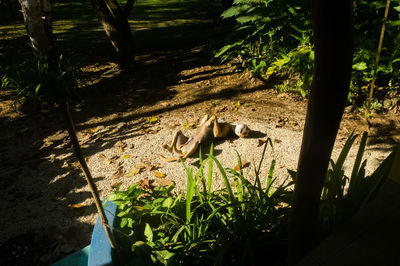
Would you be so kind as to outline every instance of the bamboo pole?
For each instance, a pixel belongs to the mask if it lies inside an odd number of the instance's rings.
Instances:
[[[370,91],[367,103],[367,107],[366,114],[371,112],[370,111],[371,103],[372,101],[375,84],[377,72],[378,64],[379,66],[380,57],[383,41],[386,25],[390,3],[390,0],[387,0],[386,5],[383,21],[382,27],[381,30],[379,42],[377,52],[375,64],[373,73],[373,77],[371,83]]]

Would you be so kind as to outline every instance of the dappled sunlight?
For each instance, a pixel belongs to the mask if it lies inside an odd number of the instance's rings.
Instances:
[[[275,186],[289,179],[288,169],[296,170],[300,152],[309,94],[300,95],[298,86],[302,78],[291,69],[283,73],[294,56],[305,56],[308,62],[313,59],[312,44],[308,45],[306,53],[296,53],[296,49],[285,50],[285,44],[297,45],[298,40],[289,34],[278,32],[283,36],[269,48],[284,47],[279,52],[285,59],[267,57],[274,52],[261,46],[270,43],[257,37],[254,44],[236,43],[237,54],[215,56],[233,30],[234,20],[222,21],[219,17],[222,11],[220,1],[206,0],[154,0],[136,1],[128,18],[134,40],[124,47],[133,51],[129,68],[120,67],[118,55],[103,29],[90,2],[61,0],[53,4],[53,37],[55,46],[71,68],[60,69],[60,75],[46,83],[50,72],[39,71],[39,84],[11,83],[0,91],[0,205],[1,214],[0,243],[25,233],[33,233],[50,239],[51,247],[47,251],[55,259],[88,245],[97,213],[91,193],[72,147],[70,138],[59,108],[64,102],[41,93],[44,86],[52,93],[59,91],[61,79],[76,70],[77,84],[67,83],[69,104],[79,144],[102,200],[109,196],[117,187],[123,190],[135,184],[149,189],[155,184],[175,184],[174,193],[186,191],[188,179],[181,162],[166,162],[161,159],[173,156],[165,147],[179,129],[186,136],[196,136],[202,116],[213,114],[232,125],[245,124],[252,130],[246,139],[228,136],[214,141],[214,155],[224,167],[240,170],[236,151],[240,154],[244,173],[252,183],[256,180],[254,173],[263,151],[263,144],[270,142],[272,146],[265,154],[265,160],[260,166],[260,183],[264,188],[269,182],[270,164],[274,167]],[[368,174],[381,164],[395,144],[400,142],[398,107],[393,106],[389,112],[374,114],[368,125],[358,111],[345,113],[337,136],[332,159],[336,160],[345,141],[351,132],[369,131],[369,140],[365,149],[365,157],[369,160],[365,170]],[[15,13],[8,16],[9,24],[3,23],[4,18],[0,18],[0,60],[16,74],[19,68],[11,68],[33,57],[28,37],[17,2],[9,2],[7,8]],[[185,163],[198,170],[210,149],[209,142],[186,159]],[[225,181],[216,167],[209,172],[215,180],[211,187],[213,191],[224,187]],[[342,170],[348,175],[358,151],[352,148]],[[32,60],[33,77],[39,67],[36,61]],[[284,10],[293,16],[300,10]],[[293,30],[289,20],[285,28]],[[275,33],[263,34],[270,39]],[[279,204],[271,210],[277,210],[283,206]],[[309,40],[304,31],[301,38]],[[302,61],[297,66],[309,66]],[[46,69],[51,69],[51,64],[47,62]]]
[[[21,23],[19,24],[8,25],[4,26],[0,26],[0,40],[10,40],[15,38],[19,38],[25,36],[26,36],[26,30],[25,26],[21,20]]]

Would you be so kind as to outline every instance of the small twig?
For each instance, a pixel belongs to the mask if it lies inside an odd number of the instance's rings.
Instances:
[[[59,106],[60,110],[63,115],[65,119],[70,139],[75,153],[85,174],[85,178],[88,184],[98,212],[100,216],[103,225],[108,239],[110,243],[112,249],[116,249],[116,244],[112,234],[109,226],[108,221],[101,203],[97,188],[90,172],[81,150],[76,134],[74,123],[72,119],[69,107],[67,100],[60,102]]]
[[[390,4],[390,0],[387,0],[384,16],[379,42],[377,52],[375,64],[374,68],[373,77],[371,83],[370,91],[369,96],[367,103],[367,108],[366,112],[369,113],[370,111],[371,104],[374,90],[377,72],[377,70],[379,63],[380,57],[383,41],[386,24],[387,19],[388,15],[388,12]]]

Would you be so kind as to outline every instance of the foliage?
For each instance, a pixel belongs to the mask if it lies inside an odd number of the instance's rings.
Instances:
[[[368,134],[363,132],[350,176],[346,176],[343,167],[345,161],[352,146],[358,135],[352,133],[346,141],[336,161],[330,160],[330,166],[327,172],[321,195],[320,210],[319,218],[322,236],[328,234],[345,222],[368,202],[380,189],[387,178],[391,169],[396,151],[391,152],[379,166],[371,175],[366,176],[365,169],[367,163],[367,159],[362,160],[367,140]],[[292,178],[296,179],[296,171],[288,170]]]
[[[77,70],[73,67],[70,61],[66,59],[61,55],[56,66],[54,71],[49,68],[47,57],[43,56],[37,56],[32,59],[28,59],[16,67],[0,68],[1,86],[4,89],[11,89],[15,90],[17,96],[16,101],[23,97],[30,101],[33,101],[35,105],[40,104],[44,101],[48,101],[52,102],[61,97],[70,96],[73,90],[76,86],[76,74]]]
[[[187,180],[186,199],[180,194],[175,197],[172,193],[173,185],[166,187],[156,187],[150,191],[146,191],[133,184],[126,192],[117,190],[107,199],[113,201],[118,207],[118,216],[120,220],[120,229],[113,229],[118,234],[117,239],[130,249],[124,251],[122,256],[131,260],[131,264],[144,265],[155,264],[174,265],[178,264],[197,265],[204,265],[208,263],[219,265],[241,264],[245,263],[256,264],[256,259],[261,250],[268,250],[272,252],[269,258],[271,263],[284,257],[285,244],[282,237],[285,230],[287,211],[290,205],[289,198],[290,193],[287,188],[290,184],[273,188],[274,180],[273,176],[275,161],[271,163],[265,188],[261,185],[260,176],[260,167],[265,153],[266,143],[260,165],[255,171],[255,180],[254,185],[243,176],[242,163],[238,154],[238,170],[223,168],[219,161],[212,155],[212,149],[206,160],[202,160],[200,152],[200,168],[194,173],[193,169],[183,164],[187,174]],[[218,169],[225,184],[225,189],[212,192],[213,173],[214,163]],[[205,175],[205,165],[208,161],[208,171]]]
[[[356,35],[355,40],[355,49],[353,61],[353,70],[349,100],[357,106],[361,106],[367,96],[369,85],[373,75],[376,57],[376,52],[378,45],[384,10],[386,2],[382,1],[358,1],[355,10],[355,31]],[[400,44],[400,0],[392,0],[387,21],[380,61],[377,71],[377,75],[376,86],[379,88],[374,96],[382,102],[382,98],[398,93],[400,84],[400,51],[398,48]],[[381,106],[375,104],[376,109],[379,110]]]
[[[354,165],[350,177],[346,176],[342,168],[349,151],[358,135],[351,134],[348,138],[336,162],[330,161],[331,167],[328,171],[326,177],[326,181],[322,192],[320,205],[321,223],[323,229],[329,231],[341,224],[353,215],[357,211],[366,204],[371,197],[379,190],[389,174],[392,164],[395,152],[391,153],[370,176],[365,176],[365,168],[367,161],[366,159],[362,161],[368,135],[365,131],[362,135]]]
[[[253,69],[258,74],[270,74],[284,72],[288,72],[298,75],[304,75],[304,79],[297,82],[297,89],[304,95],[312,74],[312,66],[313,54],[310,42],[311,31],[310,8],[308,4],[299,1],[287,0],[282,1],[272,0],[263,1],[259,0],[235,0],[233,6],[220,15],[224,18],[236,19],[236,26],[232,35],[228,37],[228,45],[224,46],[215,56],[219,58],[223,61],[233,57],[238,57],[243,66]]]
[[[228,44],[219,50],[215,56],[223,61],[236,57],[243,66],[251,69],[259,74],[271,74],[283,72],[290,73],[293,81],[288,84],[275,86],[277,90],[288,90],[290,86],[297,90],[304,96],[310,87],[313,70],[313,46],[312,41],[310,6],[305,5],[298,1],[286,0],[282,1],[274,0],[235,0],[233,6],[221,14],[223,18],[235,19],[236,25],[232,35],[227,37]],[[355,1],[354,17],[355,27],[355,46],[351,87],[348,99],[353,105],[361,107],[367,97],[368,87],[373,72],[385,5],[384,1],[362,1]],[[390,8],[380,62],[377,73],[376,87],[380,88],[375,96],[381,103],[384,96],[397,94],[399,90],[400,74],[400,22],[400,0],[392,0]],[[381,107],[376,103],[376,110]]]

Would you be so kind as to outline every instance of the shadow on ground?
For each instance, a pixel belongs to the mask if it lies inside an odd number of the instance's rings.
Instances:
[[[114,119],[96,124],[108,127],[103,133],[104,142],[88,137],[85,141],[84,154],[88,157],[111,147],[118,141],[142,134],[138,129],[141,122],[134,120],[143,116],[157,114],[206,100],[205,98],[168,108],[161,108],[148,114],[140,113],[131,117],[120,118],[118,113],[145,105],[153,105],[159,100],[172,98],[175,93],[168,87],[178,83],[181,78],[178,74],[183,70],[203,65],[210,61],[215,44],[212,40],[219,36],[225,25],[214,23],[212,18],[216,17],[216,9],[203,1],[149,1],[139,3],[132,15],[130,20],[134,34],[135,43],[132,49],[136,50],[137,58],[133,72],[120,73],[114,62],[115,54],[89,4],[78,1],[58,1],[54,10],[54,37],[57,48],[72,59],[78,67],[84,70],[81,78],[86,82],[77,95],[76,102],[82,106],[81,112],[74,112],[74,117],[79,123],[90,118],[117,114]],[[55,108],[46,108],[35,114],[20,114],[11,118],[6,116],[0,118],[0,144],[3,148],[0,163],[0,182],[1,244],[16,249],[2,249],[1,260],[12,263],[25,261],[16,261],[15,250],[25,246],[29,251],[28,261],[37,264],[47,264],[71,252],[89,244],[92,227],[83,218],[96,212],[94,205],[86,206],[80,204],[91,197],[90,192],[79,190],[87,185],[70,145],[63,123]],[[0,60],[6,65],[18,63],[31,55],[27,38],[21,30],[3,39],[8,30],[3,28],[0,47]],[[11,14],[7,20],[1,20],[2,24],[15,25],[21,28],[22,16],[15,14],[20,9],[13,1],[7,9]],[[9,93],[2,93],[0,97],[5,107],[13,101]],[[225,92],[211,97],[223,97],[231,93]],[[120,121],[130,122],[120,127]],[[209,73],[205,73],[201,79],[206,79]],[[100,175],[96,180],[106,178]],[[84,130],[84,126],[77,129]],[[93,124],[87,127],[97,126]]]

